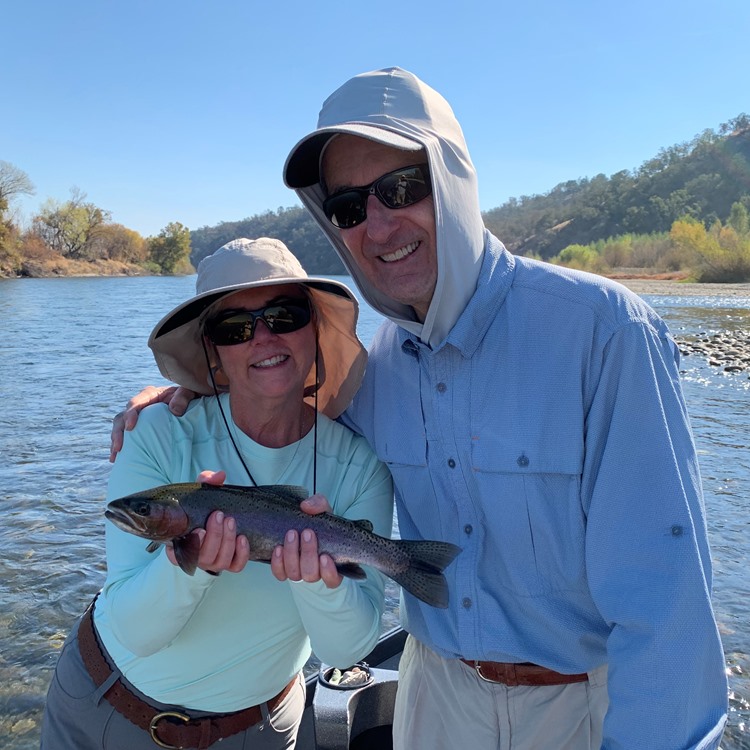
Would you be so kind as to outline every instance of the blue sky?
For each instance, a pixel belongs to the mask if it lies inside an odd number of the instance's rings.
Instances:
[[[482,209],[497,207],[510,197],[543,193],[565,180],[635,169],[662,149],[750,111],[750,1],[738,0],[632,0],[624,2],[577,0],[460,0],[408,0],[396,3],[326,0],[12,0],[0,12],[0,158],[25,171],[36,187],[35,196],[15,202],[16,216],[26,222],[48,197],[65,202],[75,186],[114,220],[148,237],[175,220],[193,229],[300,204],[283,183],[280,170],[291,147],[314,126],[322,100],[345,80],[360,72],[395,65],[409,69],[446,96],[462,124],[478,172]]]

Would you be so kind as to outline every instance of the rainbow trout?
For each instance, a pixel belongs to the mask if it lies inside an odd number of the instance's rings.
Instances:
[[[252,487],[183,483],[161,486],[114,500],[107,505],[106,517],[122,530],[152,541],[149,551],[157,550],[159,543],[172,542],[179,566],[191,576],[196,570],[200,541],[191,531],[204,527],[210,513],[218,509],[235,519],[238,533],[249,539],[250,560],[269,563],[274,548],[282,542],[287,531],[310,529],[316,533],[320,552],[330,555],[341,575],[362,580],[366,575],[360,564],[372,566],[395,581],[414,596],[435,607],[446,608],[448,604],[448,587],[442,572],[462,549],[448,542],[393,540],[374,534],[372,523],[366,520],[353,521],[328,513],[309,515],[300,509],[299,503],[309,496],[303,487],[276,485]]]

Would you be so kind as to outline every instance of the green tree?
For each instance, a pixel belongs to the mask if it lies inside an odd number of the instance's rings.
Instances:
[[[191,247],[190,230],[178,222],[172,222],[162,229],[157,237],[148,238],[149,254],[150,260],[158,265],[164,273],[170,274],[190,271],[190,255]]]
[[[728,223],[738,234],[742,235],[750,233],[750,215],[746,206],[740,202],[735,202],[731,208]]]
[[[594,247],[590,245],[586,246],[578,244],[573,244],[563,249],[551,262],[571,268],[599,273],[603,273],[608,270],[607,265]]]
[[[49,198],[42,207],[39,214],[34,218],[33,225],[36,232],[52,250],[72,259],[88,260],[94,258],[96,232],[110,219],[110,213],[85,200],[87,195],[76,188],[71,188],[71,199],[63,204]]]

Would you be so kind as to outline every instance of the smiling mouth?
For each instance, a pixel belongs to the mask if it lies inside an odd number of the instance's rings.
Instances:
[[[392,253],[379,256],[382,261],[389,263],[400,260],[412,254],[416,250],[420,243],[416,241],[404,246]]]
[[[256,363],[251,366],[257,368],[266,368],[273,367],[285,361],[289,358],[288,355],[277,355],[263,360]]]

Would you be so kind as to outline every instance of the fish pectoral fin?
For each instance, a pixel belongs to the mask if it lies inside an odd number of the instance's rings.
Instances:
[[[367,577],[363,568],[359,565],[355,563],[337,563],[336,568],[340,575],[356,580],[363,580]]]
[[[369,532],[373,532],[374,528],[372,522],[367,519],[359,519],[361,520],[352,521],[355,525]]]
[[[189,575],[194,575],[197,565],[200,548],[200,539],[197,534],[192,533],[182,537],[175,539],[173,543],[174,554],[180,568]]]
[[[161,545],[161,542],[152,541],[147,545],[146,550],[149,553],[153,553],[157,551]]]

